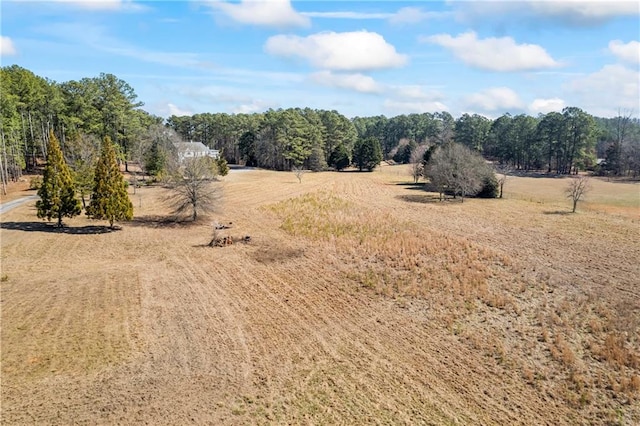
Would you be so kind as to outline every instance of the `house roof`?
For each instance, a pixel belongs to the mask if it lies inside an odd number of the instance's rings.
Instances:
[[[179,142],[174,144],[178,150],[182,152],[188,152],[186,151],[195,152],[208,152],[211,150],[201,142]]]

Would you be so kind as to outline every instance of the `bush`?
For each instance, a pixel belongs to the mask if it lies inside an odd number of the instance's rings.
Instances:
[[[38,176],[30,178],[29,189],[33,190],[37,190],[41,187],[43,182],[43,178],[41,176]]]
[[[499,191],[499,185],[497,179],[493,173],[484,178],[483,181],[482,187],[475,197],[482,198],[497,198]]]

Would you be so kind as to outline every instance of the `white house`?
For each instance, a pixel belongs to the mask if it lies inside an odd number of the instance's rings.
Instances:
[[[219,158],[219,150],[210,149],[201,142],[178,142],[180,143],[175,143],[178,153],[179,160],[182,161],[187,158],[205,157],[206,156],[211,157],[215,159]]]

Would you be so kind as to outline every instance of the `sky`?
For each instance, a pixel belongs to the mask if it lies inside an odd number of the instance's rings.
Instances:
[[[16,64],[57,83],[112,73],[132,86],[147,112],[163,117],[201,113],[248,113],[294,107],[335,110],[349,117],[449,111],[454,117],[475,113],[494,118],[507,113],[537,115],[574,105],[596,116],[609,117],[628,112],[637,117],[640,111],[640,2],[636,1],[409,1],[384,1],[196,0],[190,1],[86,0],[1,0],[0,63],[4,66]]]

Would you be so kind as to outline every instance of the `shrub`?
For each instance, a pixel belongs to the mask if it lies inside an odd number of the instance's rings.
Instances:
[[[41,187],[43,182],[43,178],[41,176],[38,176],[30,178],[29,189],[33,190],[37,190]]]
[[[482,187],[476,195],[479,198],[497,198],[499,191],[499,185],[497,179],[493,173],[486,176],[483,180]]]

